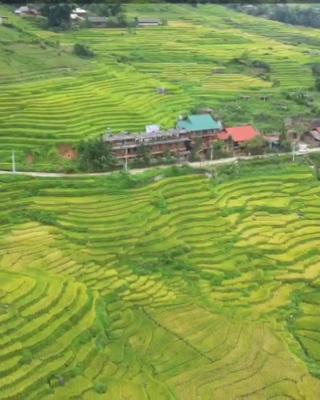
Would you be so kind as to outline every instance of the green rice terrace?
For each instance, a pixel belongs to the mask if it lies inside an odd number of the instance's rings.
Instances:
[[[82,139],[99,136],[109,128],[113,132],[143,130],[146,124],[156,123],[165,128],[174,127],[178,117],[200,107],[210,107],[225,124],[251,123],[263,132],[270,133],[281,130],[285,118],[303,116],[307,118],[319,116],[320,95],[315,88],[315,77],[312,71],[312,64],[320,62],[320,30],[292,26],[253,17],[217,5],[203,5],[196,8],[185,5],[128,5],[126,11],[127,17],[155,17],[167,20],[168,24],[160,27],[117,29],[83,29],[60,33],[43,30],[35,24],[15,16],[8,7],[0,6],[0,14],[9,16],[9,26],[0,26],[0,168],[9,168],[11,151],[15,150],[19,169],[52,170],[64,169],[73,164],[59,155],[59,145],[75,145]],[[86,44],[96,55],[91,59],[84,59],[73,54],[74,43]],[[158,93],[160,88],[165,88],[165,94]]]
[[[320,185],[309,167],[301,165],[262,163],[223,167],[210,174],[195,170],[156,170],[137,177],[120,174],[99,178],[40,179],[8,176],[0,177],[1,224],[0,267],[0,400],[107,399],[118,400],[275,399],[318,400],[320,391],[320,329],[319,316],[320,294],[320,225]]]

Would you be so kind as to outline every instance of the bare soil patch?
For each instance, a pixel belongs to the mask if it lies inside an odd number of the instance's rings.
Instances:
[[[61,157],[65,159],[66,160],[75,160],[77,159],[79,155],[78,151],[74,149],[71,145],[64,144],[58,146],[58,151]]]
[[[33,154],[32,153],[28,153],[26,157],[26,162],[29,164],[33,164],[35,160],[35,158]]]

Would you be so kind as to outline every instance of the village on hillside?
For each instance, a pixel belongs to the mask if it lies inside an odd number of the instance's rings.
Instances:
[[[109,26],[113,26],[115,22],[112,17],[103,15],[98,15],[83,8],[79,7],[74,7],[68,15],[71,25],[84,25],[90,28],[105,28]],[[23,18],[35,18],[42,17],[42,8],[41,4],[31,3],[19,7],[14,10],[14,14]],[[162,20],[158,18],[145,18],[135,17],[132,21],[126,22],[133,27],[156,27],[164,24]],[[2,21],[0,16],[0,25]],[[9,17],[2,17],[7,19]]]
[[[250,125],[227,127],[219,120],[212,116],[210,112],[194,114],[179,118],[175,128],[162,131],[160,126],[155,124],[146,126],[145,133],[133,133],[125,132],[118,134],[111,134],[109,129],[103,136],[103,141],[109,144],[115,157],[118,161],[127,163],[144,158],[146,154],[155,160],[170,156],[175,161],[192,160],[201,160],[219,158],[229,155],[253,154],[261,154],[267,151],[272,152],[277,152],[281,150],[293,150],[301,154],[305,153],[309,146],[314,147],[320,146],[320,121],[314,120],[307,131],[300,135],[295,130],[289,130],[286,135],[287,141],[287,148],[281,148],[281,135],[264,135],[254,127]]]
[[[163,129],[157,121],[145,127],[145,132],[134,132],[132,126],[123,123],[118,127],[110,122],[110,127],[104,132],[100,125],[90,137],[98,138],[102,132],[102,140],[106,148],[113,156],[117,167],[132,165],[139,167],[184,161],[196,161],[217,159],[237,155],[253,155],[271,152],[287,152],[294,151],[303,154],[310,147],[320,147],[320,121],[314,120],[304,129],[277,125],[266,113],[260,112],[256,120],[249,115],[240,115],[242,105],[250,100],[250,96],[242,94],[235,97],[236,109],[231,118],[231,112],[220,113],[218,109],[222,103],[214,104],[209,101],[205,103],[206,107],[189,108],[190,115],[179,117],[177,123],[169,129]],[[244,79],[248,79],[252,71],[252,79],[264,83],[270,78],[266,72],[271,68],[267,62],[255,59],[249,61],[241,56],[227,61],[221,67],[211,62],[205,72],[213,81],[218,81],[222,70],[231,69],[226,76],[232,77],[240,67],[245,70]],[[90,28],[113,28],[112,13],[107,16],[88,5],[74,6],[68,5],[67,11],[70,31],[76,32],[79,27]],[[162,13],[156,13],[156,18],[146,17],[150,13],[138,10],[129,14],[128,27],[142,28],[140,32],[154,32],[157,37],[163,29],[147,29],[147,27],[155,28],[166,24]],[[49,18],[40,4],[34,3],[10,7],[12,14],[22,19],[28,19],[32,21]],[[68,139],[54,144],[61,159],[71,162],[82,156],[78,146],[79,142],[90,139],[73,140],[72,134]],[[95,57],[95,48],[88,47],[81,36],[79,42],[75,43],[73,53],[83,58]],[[38,158],[35,154],[38,150],[33,148],[24,155],[27,168]],[[164,96],[171,93],[164,82],[152,90],[158,95]],[[126,56],[115,56],[116,67],[126,65]],[[269,102],[271,95],[263,92],[257,97],[265,103]],[[149,121],[143,116],[140,121],[135,122],[135,126],[142,126]],[[284,118],[283,111],[288,114],[288,106],[281,103],[282,114],[278,119]],[[10,16],[2,16],[0,23],[6,25]],[[197,98],[193,97],[191,102],[203,105]],[[91,29],[99,34],[105,31],[102,29]],[[139,68],[146,68],[138,63],[136,70],[140,73]],[[226,79],[217,85],[225,86]],[[268,119],[268,130],[263,124]],[[174,119],[181,111],[176,109]],[[305,97],[297,93],[298,100]],[[288,117],[298,115],[303,114],[291,113]],[[105,97],[112,96],[107,91]],[[104,121],[108,121],[108,117],[104,116]],[[316,109],[313,115],[318,115]],[[183,112],[189,109],[184,107]],[[92,158],[97,158],[96,153]],[[227,122],[222,122],[220,118]]]

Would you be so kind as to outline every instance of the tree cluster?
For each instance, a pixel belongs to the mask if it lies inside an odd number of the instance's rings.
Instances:
[[[320,8],[315,5],[311,5],[308,7],[303,7],[284,4],[260,4],[255,3],[251,4],[230,4],[229,6],[238,11],[245,12],[250,15],[259,16],[270,19],[286,23],[288,24],[305,26],[309,27],[320,28]]]
[[[43,16],[47,17],[47,23],[48,27],[63,29],[69,29],[71,25],[71,16],[72,10],[78,6],[86,7],[87,10],[92,13],[99,16],[113,17],[117,19],[117,25],[126,26],[126,17],[124,13],[121,0],[109,1],[102,1],[98,2],[87,0],[83,2],[82,1],[72,2],[62,2],[49,0],[45,0],[41,8],[41,12]]]
[[[99,137],[80,142],[78,147],[79,157],[79,169],[85,171],[103,171],[115,169],[118,163],[112,152],[112,147],[109,143],[104,141],[102,137]]]
[[[95,53],[86,45],[78,43],[77,42],[74,46],[74,52],[77,56],[87,58],[91,58],[95,56]]]
[[[71,24],[71,19],[70,15],[76,4],[70,3],[52,3],[48,1],[43,5],[41,9],[41,13],[47,18],[47,23],[49,27],[64,29],[68,29]]]
[[[318,63],[313,63],[311,67],[313,75],[314,75],[315,79],[315,89],[318,91],[320,91],[320,64]]]

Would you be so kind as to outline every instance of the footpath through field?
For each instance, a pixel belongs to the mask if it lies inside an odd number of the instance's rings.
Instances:
[[[320,152],[320,148],[315,148],[313,149],[309,149],[302,153],[297,152],[277,153],[271,153],[263,155],[244,156],[234,157],[225,158],[216,160],[209,160],[193,162],[186,162],[168,165],[162,165],[142,168],[136,169],[130,169],[128,172],[131,174],[138,174],[143,173],[150,170],[168,168],[174,166],[178,167],[187,165],[196,168],[203,168],[217,165],[231,164],[243,160],[249,160],[270,158],[274,157],[289,156],[287,155],[298,156],[307,155],[307,154]],[[119,172],[119,170],[106,172],[88,173],[57,173],[45,172],[23,171],[14,171],[0,170],[0,175],[16,175],[36,177],[43,178],[77,178],[90,177],[107,176]]]

